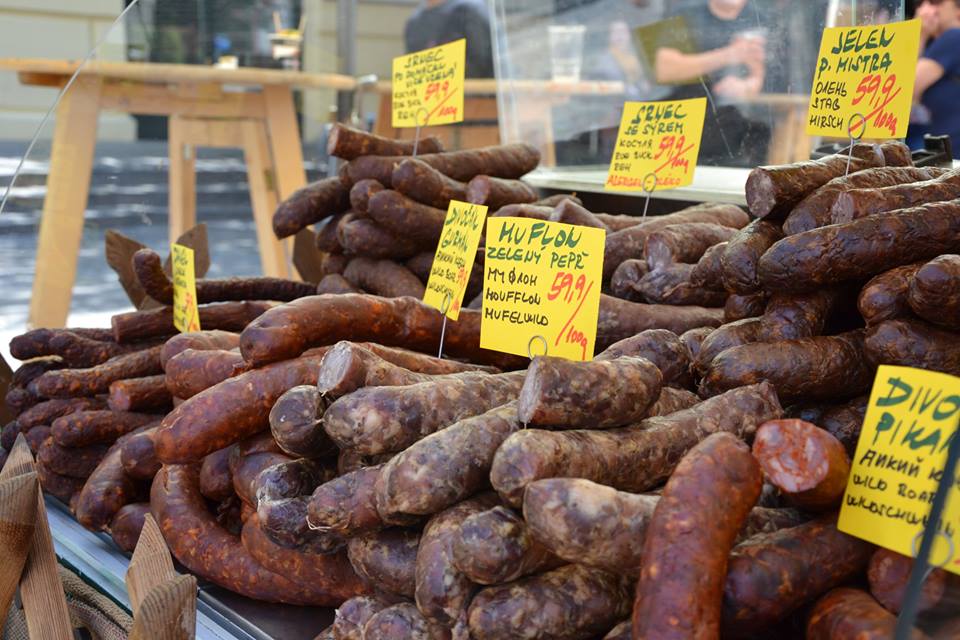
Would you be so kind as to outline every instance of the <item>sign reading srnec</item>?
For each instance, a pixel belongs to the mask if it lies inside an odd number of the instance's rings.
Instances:
[[[461,39],[447,44],[394,58],[392,68],[392,127],[399,128],[445,124],[464,121],[464,84],[466,40]]]

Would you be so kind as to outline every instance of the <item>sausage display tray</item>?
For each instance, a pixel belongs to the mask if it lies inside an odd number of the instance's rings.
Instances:
[[[197,640],[311,640],[333,621],[333,609],[314,607],[302,607],[264,603],[243,597],[201,580],[199,586],[197,613]],[[46,495],[49,522],[58,560],[129,612],[130,604],[124,580],[129,562],[128,556],[117,549],[108,535],[89,532],[77,522],[62,503]]]

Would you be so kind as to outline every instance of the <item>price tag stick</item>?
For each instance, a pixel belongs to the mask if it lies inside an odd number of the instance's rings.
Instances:
[[[416,116],[416,122],[414,142],[412,152],[412,157],[416,157],[417,155],[421,132],[421,127],[427,124],[429,117],[429,113],[425,107],[421,106],[418,110]],[[421,125],[420,118],[421,114],[423,114],[423,122]]]
[[[438,356],[438,358],[442,358],[443,348],[445,337],[445,332],[447,324],[447,314],[450,308],[452,301],[452,297],[450,293],[446,293],[440,310],[442,317],[442,322]]]
[[[938,533],[938,525],[944,511],[949,491],[955,481],[960,453],[960,437],[954,437],[949,447],[946,462],[933,501],[918,553],[916,555],[907,586],[900,615],[898,618],[895,633],[895,640],[908,640],[913,637],[912,631],[917,613],[923,583],[928,573],[929,559],[933,544]],[[948,537],[952,551],[954,542]],[[951,552],[948,560],[954,556]]]
[[[852,154],[855,141],[859,141],[863,138],[866,128],[867,121],[864,115],[860,113],[855,113],[849,118],[847,125],[847,131],[849,138],[848,160],[846,166],[845,175],[848,175],[852,159]],[[852,132],[854,127],[853,123],[856,118],[862,119],[859,126],[860,136],[854,136]]]
[[[646,175],[643,180],[643,184],[644,192],[646,196],[643,210],[642,219],[645,219],[648,209],[652,194],[656,189],[658,185],[658,178],[656,173],[651,172]],[[653,179],[653,186],[648,190],[646,187],[647,181],[651,176]]]

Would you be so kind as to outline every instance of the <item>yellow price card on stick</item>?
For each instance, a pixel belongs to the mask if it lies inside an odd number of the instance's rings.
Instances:
[[[618,135],[605,186],[608,190],[625,191],[651,191],[673,189],[692,183],[698,158],[706,110],[706,97],[687,100],[652,102],[625,102]]]
[[[464,121],[464,84],[466,40],[461,39],[447,44],[394,58],[392,66],[392,127],[397,128],[447,124]]]
[[[483,348],[524,356],[548,355],[583,361],[593,358],[595,347],[602,278],[605,232],[601,229],[524,218],[492,217],[487,220],[485,252],[483,307],[480,344]]]
[[[423,299],[424,303],[441,311],[452,321],[458,320],[469,278],[473,268],[481,235],[482,235],[488,207],[452,200],[450,202]]]
[[[847,138],[889,139],[906,137],[913,96],[921,28],[919,19],[905,22],[860,27],[828,28],[824,30],[811,93],[807,129],[808,135]]]
[[[191,332],[200,331],[200,325],[196,291],[194,256],[194,251],[186,246],[174,243],[171,247],[173,284],[174,288],[173,318],[175,327],[182,332]]]
[[[907,556],[916,556],[936,491],[942,476],[950,442],[957,437],[960,417],[960,378],[940,373],[904,367],[881,365],[878,370],[868,404],[837,526],[840,530]],[[930,558],[931,565],[939,566],[960,575],[960,477],[953,478]]]

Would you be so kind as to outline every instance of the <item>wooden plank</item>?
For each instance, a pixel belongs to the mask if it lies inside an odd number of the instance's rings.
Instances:
[[[196,192],[195,149],[186,131],[187,125],[185,119],[179,116],[173,116],[169,118],[168,137],[168,152],[169,162],[168,185],[168,237],[172,243],[187,230],[196,225]]]
[[[262,121],[247,120],[242,123],[244,152],[247,168],[250,193],[263,273],[264,276],[283,277],[291,277],[283,246],[273,233],[272,217],[279,203],[276,184],[266,128]]]
[[[239,92],[188,96],[182,95],[182,89],[164,85],[145,84],[126,81],[112,80],[105,83],[102,90],[101,108],[105,110],[147,115],[181,115],[189,117],[232,118],[258,118],[266,116],[262,93],[253,92]]]
[[[100,80],[96,78],[78,78],[63,98],[57,110],[46,195],[40,227],[35,272],[28,322],[29,327],[57,328],[65,326],[70,304],[83,228],[84,214],[88,196],[93,164],[99,111]]]
[[[129,636],[130,640],[191,640],[195,637],[196,625],[197,579],[191,575],[181,575],[155,587],[147,594],[134,618],[134,622]]]
[[[6,619],[9,608],[19,584],[36,523],[36,509],[39,486],[36,472],[29,472],[12,477],[0,482],[0,619]]]
[[[125,580],[131,604],[131,609],[136,617],[139,607],[152,589],[177,577],[169,550],[158,526],[152,515],[148,513],[145,518],[144,525],[129,564]]]

